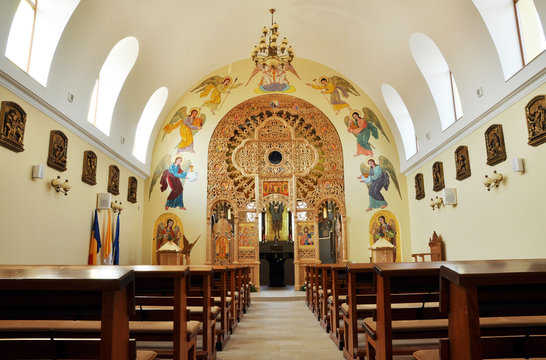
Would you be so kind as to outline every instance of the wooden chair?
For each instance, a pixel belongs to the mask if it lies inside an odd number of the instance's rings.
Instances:
[[[444,245],[442,240],[440,236],[439,237],[435,231],[434,232],[432,237],[429,241],[430,253],[416,253],[412,255],[414,262],[424,262],[426,256],[430,256],[431,260],[429,261],[444,261],[445,259]]]

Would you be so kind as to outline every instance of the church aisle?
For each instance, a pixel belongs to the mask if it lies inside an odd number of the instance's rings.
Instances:
[[[270,359],[281,360],[287,359],[338,360],[344,359],[341,351],[339,351],[303,301],[253,301],[251,306],[240,323],[223,351],[217,353],[219,360],[266,360]]]

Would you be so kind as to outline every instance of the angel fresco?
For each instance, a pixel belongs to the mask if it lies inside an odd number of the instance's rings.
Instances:
[[[154,186],[159,178],[161,186],[160,189],[162,193],[169,187],[171,190],[167,198],[165,206],[165,210],[178,207],[182,210],[186,210],[183,200],[183,184],[187,178],[191,183],[197,179],[198,173],[193,171],[193,167],[190,160],[186,160],[181,156],[176,156],[173,162],[171,164],[171,155],[167,155],[162,158],[156,166],[152,179],[149,196],[150,197]]]
[[[222,94],[226,94],[224,98],[225,99],[232,89],[236,88],[242,85],[242,83],[236,83],[237,79],[233,80],[230,76],[223,77],[216,75],[208,78],[202,82],[191,91],[200,93],[200,98],[209,97],[201,106],[208,107],[212,114],[215,115],[215,112],[219,110],[223,102],[222,98]]]
[[[354,156],[358,156],[362,155],[367,156],[373,156],[373,146],[369,141],[370,136],[373,136],[377,140],[379,137],[378,129],[389,143],[390,142],[377,116],[370,108],[364,107],[362,113],[357,110],[351,111],[351,117],[347,116],[345,118],[345,124],[347,127],[348,132],[355,134],[357,145],[357,150]]]
[[[301,80],[294,67],[290,64],[282,65],[275,67],[259,64],[257,64],[245,85],[246,87],[251,80],[257,73],[262,72],[262,77],[257,88],[253,90],[256,93],[281,92],[290,93],[296,90],[293,85],[292,86],[287,78],[286,70],[292,73]]]
[[[319,83],[316,83],[316,79],[312,80],[317,84],[306,83],[306,85],[310,86],[315,89],[321,90],[322,93],[326,94],[330,94],[330,103],[337,115],[342,109],[346,108],[350,108],[349,104],[341,99],[342,95],[345,99],[351,94],[356,96],[360,96],[357,90],[346,80],[338,76],[326,77],[324,76],[319,79]]]
[[[388,158],[384,156],[379,156],[379,161],[372,157],[368,158],[367,162],[361,164],[360,168],[362,175],[357,178],[368,185],[369,203],[366,213],[374,209],[379,208],[383,209],[389,206],[381,192],[382,189],[388,190],[391,178],[401,198],[400,188],[394,167]]]
[[[202,127],[206,119],[206,114],[201,114],[199,108],[191,108],[188,115],[186,106],[183,106],[175,113],[169,122],[163,128],[164,133],[162,139],[163,140],[166,134],[170,133],[178,127],[181,140],[177,146],[177,153],[184,152],[195,152],[193,148],[194,139],[193,137]]]

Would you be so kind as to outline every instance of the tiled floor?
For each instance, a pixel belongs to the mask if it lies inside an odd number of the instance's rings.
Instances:
[[[304,300],[290,301],[258,300],[259,297],[265,298],[267,292],[263,291],[260,296],[254,297],[257,293],[253,293],[252,304],[234,332],[224,350],[218,353],[218,360],[265,360],[269,359],[280,360],[291,359],[304,360],[308,359],[315,360],[340,360],[344,359],[342,352],[338,350],[327,334],[305,304]],[[279,294],[283,298],[286,294]]]
[[[273,287],[261,286],[261,291],[257,292],[251,293],[251,297],[252,301],[305,301],[305,291],[295,291],[294,286],[278,287]]]

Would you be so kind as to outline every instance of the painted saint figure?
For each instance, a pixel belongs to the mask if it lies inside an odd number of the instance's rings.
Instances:
[[[390,183],[390,179],[388,173],[384,171],[381,167],[376,164],[376,159],[370,158],[367,162],[370,168],[369,174],[364,174],[358,177],[363,182],[369,185],[368,187],[369,199],[369,205],[365,212],[368,212],[375,208],[384,208],[388,205],[381,193],[382,189],[388,190]]]
[[[201,106],[208,107],[213,115],[219,108],[222,102],[222,94],[228,95],[232,89],[239,87],[242,83],[235,84],[236,78],[234,82],[230,76],[222,77],[217,75],[208,78],[205,80],[192,90],[192,92],[199,92],[201,98],[210,97]]]
[[[279,202],[273,202],[269,204],[269,211],[271,215],[272,221],[272,225],[275,239],[279,239],[280,235],[280,231],[282,228],[282,223],[283,217],[282,217],[284,209],[284,204]]]
[[[300,245],[311,245],[315,244],[313,242],[312,236],[314,233],[309,231],[309,229],[306,225],[301,232],[298,233],[299,237]]]
[[[330,95],[330,103],[337,115],[341,110],[345,108],[349,108],[349,104],[340,98],[342,95],[346,99],[349,95],[349,93],[359,97],[358,91],[346,80],[338,76],[326,77],[324,76],[319,79],[319,84],[306,83],[306,85],[310,86],[315,89],[320,90],[322,93]]]
[[[190,114],[186,118],[181,118],[176,122],[167,124],[163,129],[167,134],[173,131],[174,129],[179,128],[179,131],[181,139],[180,143],[177,146],[177,153],[183,152],[185,151],[190,152],[194,152],[193,145],[194,141],[193,136],[193,131],[201,130],[203,121],[199,116],[199,111],[196,107],[190,110]]]
[[[175,223],[174,220],[169,218],[166,223],[166,225],[160,224],[157,231],[157,250],[162,246],[169,241],[172,241],[178,245],[180,239],[182,235],[179,228]]]
[[[379,135],[377,127],[371,122],[367,121],[366,117],[362,117],[358,111],[353,111],[351,115],[353,120],[348,127],[348,132],[352,133],[356,136],[357,146],[357,153],[353,156],[358,156],[362,155],[367,156],[373,156],[373,153],[371,145],[369,142],[370,136],[373,136],[377,140]]]
[[[167,201],[165,206],[165,210],[178,207],[182,210],[186,210],[183,201],[183,187],[180,179],[184,179],[188,176],[188,172],[182,170],[181,166],[180,166],[183,160],[182,156],[178,156],[170,167],[164,171],[161,180],[161,186],[160,190],[163,192],[169,187],[171,188],[171,192],[168,196]]]

